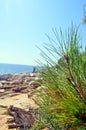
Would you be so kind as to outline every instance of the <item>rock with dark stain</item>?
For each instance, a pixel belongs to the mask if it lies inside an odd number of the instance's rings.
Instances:
[[[26,128],[31,128],[35,120],[35,115],[33,109],[31,109],[28,111],[25,110],[17,107],[11,106],[10,106],[8,110],[8,114],[14,118],[8,119],[7,124],[8,122],[8,128],[11,129],[15,128],[19,128],[23,130]]]

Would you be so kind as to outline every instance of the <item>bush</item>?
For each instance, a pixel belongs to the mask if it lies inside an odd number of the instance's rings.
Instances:
[[[60,34],[58,34],[57,30],[53,30],[56,40],[55,40],[48,36],[50,43],[49,45],[45,45],[45,47],[44,47],[47,51],[42,52],[42,56],[46,62],[44,71],[42,73],[44,89],[41,94],[40,94],[38,99],[38,103],[40,107],[39,109],[38,120],[39,124],[41,123],[46,126],[51,128],[53,130],[58,130],[74,128],[78,129],[86,124],[86,54],[85,49],[82,49],[82,45],[80,43],[80,37],[78,27],[76,27],[72,26],[65,35],[64,35],[62,31],[60,29]],[[60,59],[57,61],[58,57]]]

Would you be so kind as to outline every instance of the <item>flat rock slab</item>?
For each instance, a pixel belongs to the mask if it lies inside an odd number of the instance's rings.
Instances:
[[[20,94],[12,97],[8,97],[4,99],[0,99],[0,105],[9,107],[11,105],[22,108],[23,106],[23,108],[27,107],[28,104],[28,109],[31,105],[31,107],[35,107],[36,105],[32,99],[33,98],[28,98],[27,94]]]

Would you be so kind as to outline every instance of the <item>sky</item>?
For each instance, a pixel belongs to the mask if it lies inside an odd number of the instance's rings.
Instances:
[[[43,48],[43,43],[48,41],[45,34],[52,35],[52,28],[57,28],[58,31],[59,27],[63,28],[61,29],[66,29],[70,26],[72,22],[77,25],[81,23],[83,18],[84,13],[83,10],[83,5],[85,5],[86,4],[86,0],[0,0],[0,63],[7,63],[18,64],[35,65],[37,64],[37,60],[40,59],[40,51],[36,46],[40,47],[38,48]],[[82,29],[83,39],[85,38],[86,31],[86,27],[83,25],[82,24],[81,31]]]

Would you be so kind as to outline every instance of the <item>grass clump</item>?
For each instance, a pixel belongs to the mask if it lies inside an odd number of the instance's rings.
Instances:
[[[37,124],[42,124],[46,127],[53,129],[51,130],[56,130],[79,129],[85,129],[84,128],[86,124],[86,52],[84,48],[80,43],[81,42],[78,27],[74,27],[73,24],[64,35],[61,29],[59,34],[56,29],[54,30],[53,31],[55,36],[55,40],[48,36],[48,38],[50,43],[45,45],[44,47],[45,51],[42,51],[42,57],[44,58],[45,64],[44,70],[42,71],[43,83],[43,90],[40,94],[38,100],[38,105],[40,106],[38,116],[37,118],[39,123]]]

